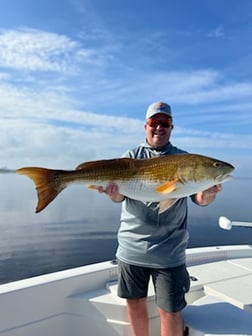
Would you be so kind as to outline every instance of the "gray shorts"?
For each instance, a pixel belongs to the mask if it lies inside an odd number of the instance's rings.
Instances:
[[[185,293],[189,291],[190,285],[190,279],[185,265],[177,266],[179,267],[160,269],[150,268],[132,265],[123,262],[118,260],[119,273],[118,280],[118,296],[127,299],[135,299],[147,297],[148,285],[150,278],[152,278],[155,291],[156,305],[167,312],[177,312],[182,310],[186,306]]]

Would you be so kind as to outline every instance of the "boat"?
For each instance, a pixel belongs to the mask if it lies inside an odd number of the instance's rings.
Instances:
[[[130,326],[127,317],[125,301],[117,296],[117,264],[116,260],[111,260],[30,278],[0,285],[0,336],[100,336],[131,336]],[[252,335],[252,245],[228,245],[205,247],[191,248],[186,251],[186,259],[191,281],[191,287],[186,296],[187,305],[183,312],[183,316],[186,334],[190,336],[208,335]],[[160,335],[159,318],[155,303],[154,290],[150,283],[148,298],[148,308],[150,331],[150,336]],[[225,229],[230,229],[235,225],[252,227],[252,223],[233,222],[222,216],[219,224]]]

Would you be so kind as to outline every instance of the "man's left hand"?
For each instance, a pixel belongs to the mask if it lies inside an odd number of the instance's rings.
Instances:
[[[209,204],[215,200],[216,196],[216,194],[222,190],[222,186],[221,184],[217,184],[203,191],[196,194],[195,193],[194,199],[193,199],[196,204],[203,206],[205,206]]]

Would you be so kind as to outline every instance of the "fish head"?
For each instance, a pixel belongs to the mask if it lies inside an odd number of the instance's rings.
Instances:
[[[234,167],[230,164],[222,161],[216,161],[216,163],[215,163],[218,167],[217,172],[219,171],[220,174],[216,176],[215,175],[215,179],[216,183],[222,183],[231,179],[232,177],[231,173],[234,171]]]
[[[179,179],[183,182],[191,181],[195,182],[212,181],[215,185],[226,181],[231,178],[231,173],[235,170],[234,166],[229,163],[216,159],[208,157],[195,154],[192,154],[188,156],[183,164],[178,167],[178,173]]]

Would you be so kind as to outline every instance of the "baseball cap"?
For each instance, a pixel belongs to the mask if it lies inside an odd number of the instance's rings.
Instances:
[[[171,107],[167,104],[163,102],[157,102],[150,105],[149,106],[146,113],[146,120],[152,117],[156,114],[160,113],[165,114],[170,118],[172,118]]]

